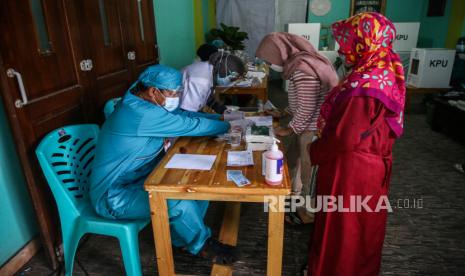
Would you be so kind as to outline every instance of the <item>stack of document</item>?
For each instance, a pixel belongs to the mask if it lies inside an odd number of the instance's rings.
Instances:
[[[259,71],[248,71],[246,75],[247,78],[250,79],[256,78],[260,80],[260,83],[266,75],[266,73]]]
[[[272,143],[264,142],[247,142],[247,150],[250,151],[266,151],[270,149],[272,145]]]
[[[271,101],[267,100],[267,101],[264,105],[264,109],[267,110],[277,110],[277,106],[276,108]]]
[[[252,126],[253,124],[253,122],[249,120],[245,119],[239,119],[241,120],[236,120],[230,121],[231,129],[235,129],[239,128],[243,131],[243,135],[244,134],[248,127]]]
[[[246,117],[246,119],[251,121],[257,126],[264,126],[271,127],[273,122],[273,120],[272,116],[248,116],[250,117]]]
[[[252,126],[247,128],[246,133],[246,142],[256,142],[269,143],[273,143],[274,138],[273,140],[274,135],[273,130],[271,127],[265,126],[258,126],[254,125]]]
[[[165,168],[170,169],[180,169],[201,170],[211,170],[212,166],[216,159],[216,155],[211,155],[189,154],[174,154],[167,164],[166,163]]]
[[[233,111],[229,112],[226,112],[223,114],[225,122],[226,121],[228,121],[241,120],[245,118],[245,113],[242,111]]]
[[[227,166],[249,166],[254,164],[253,157],[253,153],[250,151],[230,151],[228,152],[227,161]]]
[[[251,79],[247,78],[235,83],[235,86],[238,87],[249,87],[253,86],[253,79]]]
[[[251,183],[247,178],[243,175],[241,170],[227,170],[227,181],[233,181],[238,187],[242,187]]]
[[[268,150],[273,143],[274,134],[272,126],[272,116],[256,116],[254,117],[246,117],[246,119],[253,121],[254,125],[248,127],[246,131],[245,139],[247,143],[247,149],[251,151],[261,151]]]

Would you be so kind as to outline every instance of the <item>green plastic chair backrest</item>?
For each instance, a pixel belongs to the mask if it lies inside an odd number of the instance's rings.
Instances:
[[[58,206],[61,217],[71,215],[78,216],[84,208],[90,208],[90,201],[88,193],[89,187],[89,177],[91,173],[92,165],[95,155],[95,149],[99,131],[99,126],[92,124],[84,124],[80,125],[72,125],[57,129],[51,132],[44,138],[36,149],[36,153],[41,167],[51,189]]]

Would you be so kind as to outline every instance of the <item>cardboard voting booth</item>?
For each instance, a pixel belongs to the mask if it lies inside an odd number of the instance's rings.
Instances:
[[[409,22],[407,23],[394,23],[396,30],[396,37],[394,43],[394,50],[398,52],[403,52],[410,51],[417,46],[418,39],[420,26],[420,22]]]
[[[410,59],[410,63],[407,80],[407,84],[419,88],[448,88],[449,86],[455,55],[455,50],[451,49],[435,48],[414,48],[411,53]]]
[[[290,33],[302,36],[306,39],[318,50],[319,44],[320,33],[321,25],[320,23],[291,23],[287,25],[287,32]]]

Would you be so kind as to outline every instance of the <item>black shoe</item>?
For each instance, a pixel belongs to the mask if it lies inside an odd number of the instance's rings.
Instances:
[[[465,164],[461,164],[457,163],[458,164],[454,164],[454,168],[458,171],[462,173],[465,173]]]
[[[224,244],[220,242],[215,239],[209,238],[205,243],[202,249],[198,255],[203,258],[212,260],[213,263],[223,265],[231,265],[238,260],[239,256],[236,247],[229,245]]]

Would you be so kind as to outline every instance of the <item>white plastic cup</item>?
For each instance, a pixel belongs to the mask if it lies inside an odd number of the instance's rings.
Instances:
[[[241,142],[242,134],[240,131],[232,131],[229,136],[230,142],[232,147],[236,147],[240,146]]]

